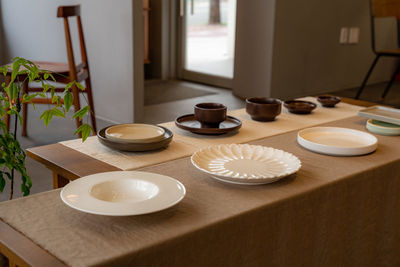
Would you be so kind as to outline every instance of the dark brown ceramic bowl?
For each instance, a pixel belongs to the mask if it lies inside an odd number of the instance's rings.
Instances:
[[[289,112],[297,114],[308,114],[318,106],[314,103],[309,101],[293,100],[288,100],[284,102],[284,106],[289,110]]]
[[[200,122],[202,127],[205,128],[218,128],[220,123],[226,120],[227,107],[225,105],[217,103],[200,103],[195,105],[194,110],[194,115],[196,119],[196,120]]]
[[[341,101],[340,97],[324,95],[320,96],[316,99],[322,104],[323,107],[333,107],[338,103]]]
[[[252,97],[254,98],[250,98],[246,99],[246,112],[250,115],[253,120],[260,121],[273,121],[277,115],[278,116],[281,112],[281,101],[278,99],[273,98],[257,97]]]

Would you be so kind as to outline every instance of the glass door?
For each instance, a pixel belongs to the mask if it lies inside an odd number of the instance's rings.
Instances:
[[[200,82],[222,87],[231,88],[234,68],[234,59],[236,14],[236,0],[180,0],[180,42],[181,48],[179,53],[179,76],[183,79]]]

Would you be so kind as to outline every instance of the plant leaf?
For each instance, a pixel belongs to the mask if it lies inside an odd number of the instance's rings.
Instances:
[[[87,89],[80,83],[77,82],[75,83],[78,88],[82,91],[85,91]]]
[[[42,84],[43,92],[47,92],[49,90],[50,86],[48,83],[44,83],[42,80]]]
[[[53,115],[59,117],[65,118],[65,114],[60,110],[56,108],[51,109],[53,110]]]
[[[88,106],[86,106],[82,108],[75,113],[72,117],[72,118],[76,118],[78,117],[82,120],[83,117],[90,111],[90,107]]]
[[[73,86],[75,82],[72,82],[68,83],[65,87],[65,91],[67,91]]]
[[[82,124],[75,132],[74,134],[76,135],[81,132],[82,138],[82,142],[86,142],[84,141],[89,137],[92,132],[94,132],[93,128],[89,125],[87,124]]]
[[[3,176],[3,172],[0,172],[0,192],[3,192],[6,182]]]
[[[39,95],[39,93],[33,93],[35,94],[27,95],[29,94],[25,94],[23,95],[23,99],[22,103],[27,103],[31,101],[31,100]]]
[[[22,63],[20,58],[18,58],[13,62],[11,78],[11,82],[13,82],[15,79],[17,75],[19,70]]]
[[[53,114],[52,110],[47,110],[45,111],[44,111],[40,117],[41,120],[42,118],[44,123],[47,127],[52,118]]]
[[[69,111],[71,106],[72,106],[73,100],[73,96],[71,92],[69,91],[67,91],[64,96],[64,104],[67,112]]]
[[[52,97],[52,101],[51,99],[52,103],[57,103],[58,105],[58,101],[59,99],[57,95],[53,95]]]

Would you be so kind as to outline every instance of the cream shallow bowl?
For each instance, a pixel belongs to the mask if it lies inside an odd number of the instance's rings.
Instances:
[[[145,214],[159,211],[170,207],[176,204],[182,200],[186,192],[184,185],[178,181],[170,177],[153,173],[134,171],[118,171],[114,172],[108,172],[91,175],[75,180],[64,187],[60,194],[62,201],[67,205],[77,210],[88,213],[100,215],[117,216],[125,216]]]
[[[244,144],[228,144],[226,145],[218,145],[205,148],[193,154],[191,158],[191,162],[197,169],[210,175],[216,179],[227,183],[253,185],[270,183],[297,172],[301,166],[300,160],[295,156],[287,152],[269,147]]]
[[[400,135],[400,125],[393,124],[385,122],[369,119],[366,124],[366,128],[371,132],[377,134],[384,135],[395,136]]]
[[[377,146],[377,138],[368,133],[356,130],[346,128],[334,127],[313,127],[298,131],[297,142],[303,147],[314,152],[330,155],[339,156],[352,156],[368,154],[376,150]]]
[[[122,142],[147,143],[154,142],[158,141],[162,139],[165,132],[163,128],[153,125],[147,124],[121,124],[109,127],[105,132],[106,138],[113,141]]]

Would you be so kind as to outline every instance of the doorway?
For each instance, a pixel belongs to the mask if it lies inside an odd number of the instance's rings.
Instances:
[[[178,53],[178,77],[182,79],[231,89],[234,70],[235,30],[236,24],[236,0],[181,0],[179,8]]]
[[[210,100],[219,95],[231,95],[230,89],[232,84],[233,73],[236,8],[236,0],[221,0],[212,4],[212,0],[149,0],[148,25],[147,29],[149,38],[148,47],[148,59],[145,63],[144,106],[153,107],[174,102],[184,103],[197,100],[198,101]],[[182,8],[186,9],[187,16],[191,16],[183,32],[183,23],[184,13]],[[214,12],[213,22],[210,24],[210,12]],[[212,9],[210,5],[216,5],[220,8]],[[236,103],[236,99],[232,97],[232,103]],[[184,39],[186,44],[181,45]]]

